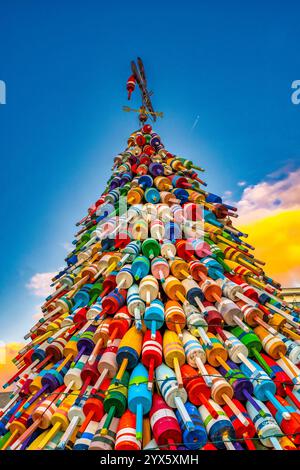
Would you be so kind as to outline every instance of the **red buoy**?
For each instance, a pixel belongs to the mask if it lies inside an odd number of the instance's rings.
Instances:
[[[134,91],[136,82],[134,75],[132,75],[128,78],[126,87],[128,92],[128,99],[129,101],[131,97],[131,93]]]

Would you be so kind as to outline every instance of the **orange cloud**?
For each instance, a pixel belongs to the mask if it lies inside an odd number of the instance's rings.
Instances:
[[[255,256],[260,259],[266,262],[265,270],[266,274],[280,282],[283,287],[292,286],[300,287],[300,209],[284,211],[251,222],[241,227],[242,231],[249,234],[247,241],[255,247]]]
[[[0,345],[0,391],[8,391],[12,389],[10,388],[3,390],[2,386],[5,382],[17,372],[16,366],[12,363],[12,359],[16,356],[18,352],[24,345],[21,343],[8,343],[6,344],[2,342]]]
[[[300,286],[300,188],[300,169],[285,174],[280,180],[267,180],[251,186],[245,187],[240,201],[236,203],[239,213],[236,225],[244,232],[249,234],[248,242],[255,247],[255,253],[256,257],[266,262],[265,270],[266,274],[280,282],[283,287],[294,286]]]

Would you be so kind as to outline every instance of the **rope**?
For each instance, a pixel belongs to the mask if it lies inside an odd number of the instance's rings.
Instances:
[[[237,376],[236,380],[247,380],[251,382],[270,382],[278,383],[283,385],[290,386],[294,385],[291,380],[290,382],[286,382],[281,380],[274,379],[268,378],[270,379],[264,378],[253,378],[243,374],[245,376],[242,378]],[[188,381],[202,377],[208,377],[226,380],[222,375],[210,374],[199,374],[187,377],[182,380]],[[169,377],[165,379],[157,379],[153,376],[153,383],[164,382],[174,380],[174,377]],[[142,380],[137,383],[131,385],[148,384],[148,380]],[[87,398],[97,396],[94,394],[85,394],[85,393],[81,396]],[[49,394],[47,393],[44,394],[46,397],[51,396],[56,394],[56,392],[50,392]],[[121,384],[114,384],[114,389],[118,387],[125,387]],[[26,394],[22,393],[22,397],[33,396],[30,393]],[[68,395],[77,394],[69,390]],[[63,390],[62,392],[57,393],[57,395],[64,394]],[[235,374],[240,374],[241,372],[240,370]],[[101,389],[98,390],[101,391]],[[174,375],[175,377],[175,372]]]

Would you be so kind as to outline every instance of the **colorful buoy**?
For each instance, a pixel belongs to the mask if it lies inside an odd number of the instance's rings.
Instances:
[[[198,176],[201,166],[167,151],[160,138],[146,122],[149,115],[155,120],[160,113],[155,113],[147,97],[142,64],[139,81],[134,72],[126,84],[129,99],[137,81],[144,90],[143,106],[138,110],[140,127],[130,135],[124,150],[114,158],[112,174],[104,191],[78,223],[71,251],[66,258],[66,266],[52,278],[53,291],[41,306],[42,316],[25,336],[27,343],[12,361],[18,370],[3,386],[13,386],[9,403],[0,410],[0,449],[5,450],[73,449],[78,450],[255,450],[258,444],[269,449],[296,450],[300,445],[300,313],[282,300],[280,285],[264,272],[264,263],[256,258],[245,234],[235,226],[236,208],[224,203],[221,197],[207,191],[205,182]]]

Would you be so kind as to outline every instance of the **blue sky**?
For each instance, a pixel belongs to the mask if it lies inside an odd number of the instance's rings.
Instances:
[[[247,185],[256,184],[279,169],[296,167],[299,156],[300,107],[291,103],[291,82],[300,78],[300,6],[296,1],[276,2],[191,1],[183,2],[112,2],[63,0],[59,2],[11,1],[1,5],[0,51],[1,55],[0,78],[7,84],[7,104],[0,106],[0,149],[2,160],[1,183],[1,263],[0,284],[1,306],[0,316],[2,341],[19,341],[34,321],[32,316],[43,299],[26,286],[34,274],[54,271],[61,265],[67,252],[65,245],[73,239],[74,224],[102,191],[109,176],[113,156],[124,148],[128,135],[137,128],[136,116],[121,112],[122,105],[127,104],[125,85],[130,72],[129,61],[139,55],[143,58],[150,87],[154,89],[153,104],[156,109],[164,112],[165,118],[154,127],[169,150],[193,160],[206,168],[205,178],[211,191],[220,194],[232,190],[232,200],[238,200],[243,189],[237,182],[246,181]],[[134,93],[132,105],[139,106],[138,94]],[[192,129],[198,115],[197,125]]]

